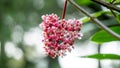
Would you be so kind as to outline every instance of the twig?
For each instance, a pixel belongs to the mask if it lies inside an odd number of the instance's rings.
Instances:
[[[68,0],[69,2],[70,3],[81,12],[92,19],[90,20],[92,21],[98,25],[107,32],[119,40],[120,40],[120,35],[114,32],[101,22],[96,18],[95,18],[90,15],[91,14],[86,11],[72,0]]]
[[[91,0],[102,5],[108,8],[110,8],[119,12],[120,12],[120,8],[115,6],[112,4],[104,2],[101,0]]]
[[[115,18],[116,18],[116,15],[114,11],[110,8],[110,10]],[[113,1],[109,3],[112,4],[117,0],[112,0]]]
[[[110,10],[115,18],[116,18],[116,16],[115,12],[111,9]]]

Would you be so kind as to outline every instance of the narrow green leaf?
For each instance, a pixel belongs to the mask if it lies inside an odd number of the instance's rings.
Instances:
[[[119,60],[120,60],[120,55],[112,54],[92,54],[94,55],[82,56],[82,58],[91,58],[101,60],[106,59]]]
[[[74,1],[80,5],[88,5],[92,3],[91,0],[76,0]]]
[[[91,15],[94,17],[98,17],[102,15],[102,14],[106,12],[107,11],[101,11],[97,12]]]
[[[120,22],[120,14],[118,14],[116,18],[118,22],[119,24]]]
[[[119,41],[117,39],[105,31],[103,30],[101,30],[99,31],[93,35],[90,39],[92,39],[90,40],[99,44],[106,42],[117,41]],[[114,26],[116,27],[111,27],[110,29],[119,34],[120,34],[120,26]]]
[[[90,17],[84,17],[79,20],[82,21],[84,23],[88,22],[89,20],[90,22]]]
[[[111,14],[111,12],[107,11],[101,11],[91,14],[91,16],[96,18],[104,14]],[[84,17],[79,20],[82,21],[84,23],[88,22],[89,20],[90,22],[90,17]]]
[[[112,2],[114,0],[104,0],[107,2]]]

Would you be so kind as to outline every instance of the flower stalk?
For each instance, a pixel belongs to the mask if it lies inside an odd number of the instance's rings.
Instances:
[[[65,17],[65,16],[67,5],[68,0],[65,0],[64,6],[62,14],[62,19],[66,18]]]

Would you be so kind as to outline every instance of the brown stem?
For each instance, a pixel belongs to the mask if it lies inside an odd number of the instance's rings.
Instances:
[[[67,0],[66,0],[64,4],[64,8],[62,14],[62,19],[66,18],[65,17],[66,10],[67,4]]]
[[[116,11],[120,12],[120,8],[115,6],[112,4],[104,2],[101,0],[91,0],[99,4],[108,8],[110,8]]]

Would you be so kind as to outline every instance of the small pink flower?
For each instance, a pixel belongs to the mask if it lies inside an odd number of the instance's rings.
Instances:
[[[80,32],[82,25],[83,24],[79,21],[75,19],[64,20],[66,19],[59,20],[59,17],[55,14],[52,14],[48,15],[43,15],[42,18],[43,21],[42,21],[41,25],[44,31],[43,34],[44,34],[44,38],[43,41],[45,45],[44,48],[46,52],[46,55],[47,53],[50,57],[54,58],[58,56],[63,56],[67,54],[65,54],[67,50],[68,51],[70,52],[72,48],[74,48],[73,44],[74,44],[75,39],[78,38],[78,39],[81,38],[81,34]]]

